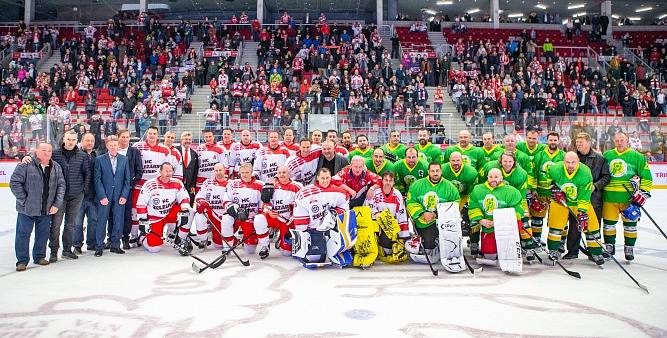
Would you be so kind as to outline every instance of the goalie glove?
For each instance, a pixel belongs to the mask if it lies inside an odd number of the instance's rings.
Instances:
[[[202,200],[197,200],[196,204],[196,212],[200,214],[204,214],[208,212],[211,208],[211,207],[208,201],[201,199]]]
[[[631,200],[632,204],[633,204],[640,207],[644,205],[646,201],[650,196],[650,193],[643,190],[636,190],[634,194],[632,195]]]
[[[583,231],[582,232],[587,230],[588,226],[589,217],[586,212],[582,211],[579,211],[577,216],[578,224],[579,231]]]
[[[551,192],[551,198],[557,203],[563,205],[561,204],[566,204],[566,198],[564,193],[558,186],[554,185],[552,185]]]
[[[272,199],[275,189],[273,184],[271,183],[265,183],[263,187],[261,193],[261,201],[264,203],[270,203]]]

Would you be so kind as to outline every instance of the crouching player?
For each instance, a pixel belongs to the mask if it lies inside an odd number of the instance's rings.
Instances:
[[[174,169],[171,163],[165,162],[160,165],[158,177],[148,180],[142,187],[137,200],[137,216],[140,222],[140,229],[139,242],[151,253],[159,252],[163,243],[164,227],[176,226],[177,222],[184,224],[188,224],[190,209],[190,205],[189,194],[185,189],[183,184],[180,180],[173,178]],[[180,216],[178,212],[182,212]]]
[[[520,221],[524,214],[522,206],[523,197],[518,189],[504,183],[501,170],[497,168],[491,168],[488,173],[488,177],[485,183],[476,185],[473,189],[470,195],[469,216],[472,226],[481,227],[480,244],[480,254],[482,257],[476,259],[480,263],[490,265],[497,265],[497,249],[494,228],[493,210],[500,208],[514,208],[516,212],[518,231],[522,233],[522,222]]]
[[[292,181],[289,176],[289,167],[280,165],[277,169],[276,178],[274,183],[265,183],[262,189],[261,196],[263,207],[261,212],[254,217],[254,228],[257,235],[259,248],[259,255],[262,260],[269,256],[269,249],[270,243],[269,232],[269,228],[277,230],[279,238],[278,242],[278,246],[284,256],[290,256],[292,249],[291,243],[286,240],[285,236],[289,236],[289,230],[294,228],[292,217],[296,195],[303,187],[300,183]]]
[[[261,194],[264,183],[253,176],[253,169],[252,164],[246,162],[240,165],[239,170],[240,178],[228,181],[227,190],[223,204],[226,214],[222,216],[221,223],[221,234],[227,249],[234,247],[237,243],[237,239],[234,235],[240,227],[243,235],[242,242],[247,253],[255,253],[258,242],[258,239],[254,229],[254,219],[261,209]]]
[[[212,231],[212,241],[214,246],[218,248],[222,248],[221,225],[221,220],[225,212],[223,202],[226,195],[228,180],[225,166],[221,163],[214,164],[213,172],[214,176],[203,181],[200,188],[195,197],[196,212],[193,222],[198,233],[194,240],[199,241],[201,249],[206,244],[209,222],[214,229]],[[184,238],[190,232],[189,228],[180,227],[179,237]]]

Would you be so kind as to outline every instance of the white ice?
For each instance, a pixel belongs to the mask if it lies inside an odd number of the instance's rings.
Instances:
[[[617,257],[636,279],[651,290],[646,295],[610,260],[602,270],[581,255],[578,261],[564,263],[582,274],[582,280],[573,279],[558,268],[539,265],[525,266],[521,276],[510,276],[490,267],[474,277],[466,272],[454,275],[441,270],[439,277],[432,276],[427,266],[414,264],[391,266],[379,264],[368,270],[327,268],[315,271],[305,270],[295,260],[279,256],[275,249],[268,259],[262,261],[239,250],[241,255],[250,259],[251,265],[245,268],[231,255],[221,267],[198,274],[191,270],[192,258],[182,257],[168,246],[159,254],[150,254],[141,249],[133,249],[121,256],[106,252],[100,259],[87,252],[76,261],[65,260],[43,267],[30,264],[27,272],[15,272],[14,236],[15,222],[14,200],[8,188],[2,188],[0,211],[0,337],[246,337],[341,336],[390,337],[421,336],[613,336],[618,337],[667,336],[667,242],[645,216],[640,223],[635,262],[625,264],[622,245],[617,245]],[[667,231],[667,191],[655,191],[647,206],[653,217]],[[219,252],[211,249],[196,255],[211,261]],[[618,225],[618,242],[622,244],[622,228]]]

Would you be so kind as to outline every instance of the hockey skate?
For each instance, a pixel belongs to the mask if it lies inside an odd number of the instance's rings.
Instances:
[[[589,255],[589,260],[593,261],[595,264],[601,267],[605,262],[605,259],[600,255],[591,255],[590,257]]]
[[[630,261],[634,260],[634,253],[633,246],[629,246],[627,244],[624,248],[625,259],[628,261]]]
[[[543,260],[543,263],[548,266],[555,266],[559,259],[560,259],[561,253],[557,250],[550,250],[548,256],[546,260]]]
[[[261,259],[265,259],[269,257],[269,247],[267,246],[261,248],[258,254],[260,258]]]
[[[612,258],[609,256],[611,255],[615,255],[615,245],[613,244],[605,244],[605,249],[603,252],[603,258],[608,259]]]

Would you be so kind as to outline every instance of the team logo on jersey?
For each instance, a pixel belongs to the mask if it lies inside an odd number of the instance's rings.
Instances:
[[[404,178],[404,181],[408,187],[410,185],[416,181],[416,177],[412,175],[406,175]]]
[[[422,203],[425,209],[429,211],[435,211],[437,207],[438,201],[439,203],[439,198],[436,192],[432,191],[428,191],[423,197],[423,201]]]
[[[469,156],[465,155],[462,155],[462,162],[465,164],[472,165],[472,162]]]
[[[577,200],[578,194],[578,190],[575,184],[569,182],[564,184],[560,187],[563,192],[569,200]]]
[[[493,212],[498,206],[498,202],[496,198],[493,194],[487,194],[484,198],[482,202],[483,207],[486,212],[487,216],[493,214]]]
[[[312,205],[311,209],[313,214],[315,214],[319,212],[319,206],[317,205]]]
[[[627,167],[627,163],[622,159],[618,158],[611,161],[609,167],[611,176],[616,177],[622,177],[626,175],[628,166]]]
[[[453,180],[451,181],[450,181],[457,189],[460,192],[458,193],[462,193],[464,190],[464,184],[457,180]]]
[[[425,154],[421,152],[419,152],[418,155],[418,160],[420,161],[424,161],[428,162],[427,158]]]
[[[239,204],[239,200],[240,201],[238,197],[234,196],[236,197],[233,197],[232,202],[235,204]]]
[[[155,206],[160,204],[161,200],[159,197],[153,197],[152,200],[152,205],[154,205]]]
[[[549,168],[555,163],[551,161],[547,161],[542,165],[541,170],[545,175],[547,174],[549,169]]]

